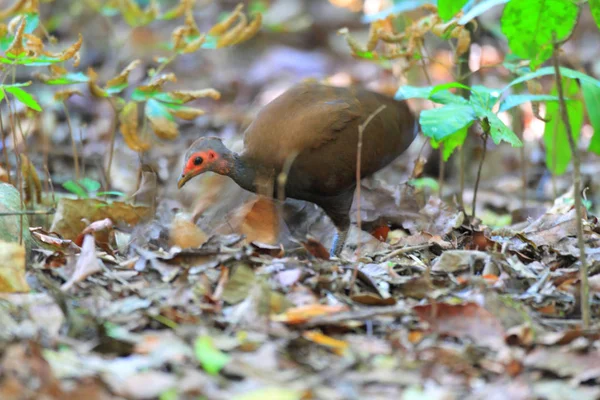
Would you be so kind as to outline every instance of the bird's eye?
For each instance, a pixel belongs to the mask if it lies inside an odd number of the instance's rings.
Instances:
[[[203,160],[203,158],[201,157],[196,157],[194,160],[194,165],[198,166],[202,164]]]

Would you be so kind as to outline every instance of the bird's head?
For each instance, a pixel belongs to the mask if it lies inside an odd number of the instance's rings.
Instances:
[[[195,141],[190,147],[186,153],[185,158],[185,162],[182,173],[178,182],[178,188],[180,188],[191,179],[196,176],[205,172],[214,172],[223,175],[227,175],[230,173],[232,160],[231,156],[231,152],[222,142],[220,138],[214,137],[204,137]]]

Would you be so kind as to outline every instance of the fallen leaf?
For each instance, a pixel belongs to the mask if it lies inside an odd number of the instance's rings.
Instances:
[[[75,284],[84,280],[88,277],[98,272],[102,271],[102,262],[96,257],[95,246],[95,241],[93,235],[86,235],[83,241],[81,253],[77,259],[74,270],[70,278],[61,286],[61,290],[66,291],[70,289]]]
[[[25,247],[16,243],[0,241],[0,292],[29,292],[30,289],[25,279]]]
[[[344,305],[338,305],[334,306],[318,304],[312,304],[288,309],[285,313],[273,316],[272,321],[284,322],[291,325],[300,324],[306,322],[312,318],[325,315],[335,314],[343,311],[347,311],[348,307]]]

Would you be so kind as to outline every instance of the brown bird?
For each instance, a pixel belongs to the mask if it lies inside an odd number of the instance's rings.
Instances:
[[[257,193],[278,196],[277,178],[282,172],[286,173],[284,192],[287,197],[308,201],[320,206],[331,219],[338,231],[331,248],[331,256],[338,256],[342,251],[350,225],[350,211],[356,186],[357,147],[359,136],[359,127],[384,104],[385,108],[375,115],[364,130],[361,155],[361,177],[369,176],[387,165],[408,148],[418,131],[418,123],[405,101],[398,101],[363,89],[331,87],[314,83],[303,83],[293,87],[264,107],[244,133],[244,151],[239,154],[232,152],[217,137],[203,137],[195,141],[186,153],[183,172],[178,182],[179,189],[194,176],[209,171],[228,176],[244,189]]]

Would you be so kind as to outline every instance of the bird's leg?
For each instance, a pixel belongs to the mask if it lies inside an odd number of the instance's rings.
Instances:
[[[339,257],[344,247],[348,234],[348,228],[342,230],[336,228],[336,233],[333,240],[330,251],[330,257]]]

